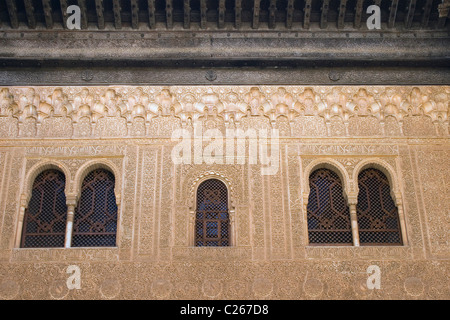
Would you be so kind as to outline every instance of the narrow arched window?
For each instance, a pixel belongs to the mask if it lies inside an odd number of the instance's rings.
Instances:
[[[35,180],[32,189],[32,194],[27,208],[25,211],[22,235],[21,246],[23,248],[63,247],[64,247],[67,213],[67,209],[65,193],[65,175],[60,171],[51,169],[43,172],[38,175]]]
[[[359,195],[358,193],[357,213],[360,241],[361,245],[400,245],[402,244],[398,211],[394,201],[391,196],[391,192],[389,182],[384,173],[377,169],[369,168],[360,172],[358,177]]]
[[[210,179],[201,183],[197,190],[197,204],[195,228],[195,246],[230,246],[230,224],[228,208],[228,193],[226,185],[218,179]]]
[[[310,244],[345,245],[352,245],[352,234],[349,209],[343,195],[343,189],[341,181],[338,175],[332,171],[327,169],[318,169],[311,174],[309,179],[310,191],[307,208],[308,229],[309,241]]]
[[[117,216],[117,208],[116,199],[114,191],[115,183],[115,178],[113,174],[107,170],[103,169],[96,169],[89,173],[83,181],[79,203],[75,211],[73,228],[72,247],[109,247],[116,246]]]

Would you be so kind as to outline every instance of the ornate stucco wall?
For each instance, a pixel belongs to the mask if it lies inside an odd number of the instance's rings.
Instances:
[[[152,298],[195,299],[308,299],[312,298],[379,299],[449,299],[449,183],[446,179],[450,176],[449,109],[450,87],[324,87],[228,86],[206,87],[113,87],[0,87],[0,299]],[[104,165],[115,173],[117,201],[119,205],[118,246],[114,248],[18,249],[17,240],[34,177],[47,167],[59,167],[66,175],[66,194],[68,201],[75,201],[81,181],[88,170]],[[333,167],[342,177],[348,201],[356,201],[358,172],[369,165],[387,172],[403,226],[404,246],[378,246],[344,247],[308,246],[305,208],[308,194],[308,176],[312,169],[324,165]],[[174,164],[171,157],[172,148],[177,142],[170,140],[173,130],[181,127],[191,131],[194,121],[201,121],[206,128],[217,128],[223,132],[228,128],[277,128],[280,133],[280,169],[273,175],[262,175],[259,164]],[[233,215],[233,246],[224,248],[193,248],[190,239],[194,208],[195,186],[207,176],[220,177],[229,186]],[[82,288],[68,291],[66,267],[77,264],[81,270]],[[381,272],[381,289],[369,290],[366,284],[369,265],[379,265]]]

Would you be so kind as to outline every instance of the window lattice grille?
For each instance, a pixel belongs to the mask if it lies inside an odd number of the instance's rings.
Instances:
[[[98,169],[89,173],[83,181],[79,203],[75,211],[72,243],[72,247],[107,247],[116,246],[117,216],[117,209],[116,198],[114,193],[115,181],[114,175],[109,171],[102,169]]]
[[[64,247],[67,215],[67,209],[65,193],[65,177],[63,173],[57,170],[46,170],[37,176],[34,182],[32,190],[32,195],[27,208],[25,212],[22,236],[21,247],[26,248],[61,247]]]
[[[225,184],[219,180],[215,179],[209,179],[200,184],[197,191],[197,201],[195,241],[196,246],[230,246],[230,237],[229,233],[230,225],[228,207],[228,193]]]
[[[398,245],[402,245],[399,220],[397,208],[390,194],[390,187],[389,182],[385,175],[380,171],[376,169],[371,168],[363,170],[358,177],[359,191],[357,209],[360,242],[361,244],[384,245],[394,244]]]
[[[349,209],[343,195],[343,189],[341,181],[337,174],[327,169],[318,169],[311,174],[309,179],[310,187],[310,192],[307,209],[308,227],[309,241],[311,244],[352,245],[352,234]]]

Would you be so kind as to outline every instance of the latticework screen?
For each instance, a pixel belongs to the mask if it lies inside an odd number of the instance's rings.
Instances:
[[[117,207],[115,193],[114,194],[115,180],[114,175],[109,171],[102,169],[98,169],[89,173],[83,181],[79,203],[75,211],[72,243],[72,247],[107,247],[116,246],[117,216]]]
[[[332,171],[327,169],[318,169],[311,174],[309,180],[310,188],[310,192],[307,209],[308,228],[309,240],[310,244],[347,245],[352,245],[352,234],[349,209],[343,195],[343,189],[341,181],[338,175]]]
[[[379,170],[371,168],[363,170],[358,177],[359,191],[357,209],[357,214],[358,220],[360,241],[361,245],[400,245],[402,244],[398,212],[397,208],[390,194],[390,187],[389,182],[385,175]]]
[[[228,207],[228,193],[225,184],[219,180],[215,179],[209,179],[200,184],[197,191],[197,206],[195,228],[195,246],[230,246],[230,225]]]
[[[37,176],[34,182],[32,190],[32,195],[25,213],[22,235],[21,247],[26,248],[59,247],[64,247],[67,215],[67,209],[65,193],[65,177],[63,173],[57,170],[46,170]]]

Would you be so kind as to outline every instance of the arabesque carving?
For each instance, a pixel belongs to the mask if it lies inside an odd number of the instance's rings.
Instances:
[[[0,87],[0,299],[448,299],[449,250],[448,241],[448,180],[450,164],[449,115],[450,86],[233,86],[194,86],[22,87]],[[117,248],[63,248],[21,249],[19,243],[23,216],[35,177],[47,168],[62,170],[66,177],[66,201],[74,209],[83,179],[92,169],[106,168],[115,175],[118,212]],[[398,209],[403,240],[403,246],[361,246],[357,241],[347,246],[313,246],[309,244],[306,210],[309,192],[309,174],[322,166],[339,174],[350,211],[355,212],[358,196],[358,173],[367,168],[380,169],[389,180],[392,196]],[[196,122],[201,122],[204,129],[217,129],[225,135],[226,129],[279,129],[279,168],[273,175],[262,175],[260,164],[248,163],[249,140],[245,145],[244,164],[210,163],[173,164],[170,153],[177,142],[170,139],[174,129],[183,129],[192,134]],[[203,179],[216,178],[225,182],[229,192],[232,246],[219,248],[195,247],[192,240],[196,189]],[[81,290],[70,290],[65,287],[68,265],[78,265],[83,273]],[[380,291],[367,288],[367,267],[378,265],[382,271]]]

